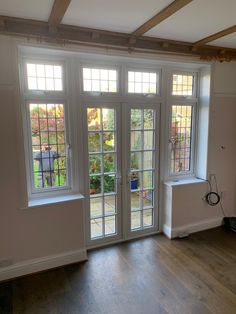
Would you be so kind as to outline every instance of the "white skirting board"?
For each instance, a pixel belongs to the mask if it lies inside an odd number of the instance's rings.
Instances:
[[[17,263],[0,269],[0,281],[2,281],[22,276],[27,275],[34,273],[70,264],[87,260],[87,250],[85,249],[75,251],[71,251],[56,255],[53,255],[41,258],[29,260]]]
[[[172,228],[164,224],[163,227],[163,232],[168,238],[173,239],[185,234],[189,234],[197,232],[214,228],[222,225],[222,222],[223,218],[219,217],[217,218],[216,218],[199,222],[198,223],[190,224],[174,228]]]

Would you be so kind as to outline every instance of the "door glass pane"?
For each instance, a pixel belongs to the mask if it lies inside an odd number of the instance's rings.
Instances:
[[[104,199],[105,215],[109,215],[117,213],[116,212],[116,195],[108,195],[110,196],[105,196]]]
[[[149,188],[149,189],[153,187],[153,172],[151,171],[144,171],[143,174],[143,188],[145,189]]]
[[[152,149],[153,149],[153,131],[145,131],[143,132],[144,148],[145,150]]]
[[[131,222],[130,221],[131,231],[138,229],[148,228],[153,226],[153,197],[155,165],[154,161],[155,159],[155,147],[154,138],[156,130],[155,129],[155,110],[151,109],[132,109],[130,113],[130,120],[131,118],[130,129],[130,200]]]
[[[144,210],[143,213],[143,223],[144,227],[150,226],[153,225],[153,209],[146,209],[148,210]]]
[[[115,128],[115,110],[113,109],[108,109],[104,108],[103,110],[102,108],[103,125],[103,130],[114,130]]]
[[[101,173],[101,155],[99,154],[93,154],[89,156],[89,172],[90,174],[95,173],[95,174],[97,173]]]
[[[153,207],[153,190],[146,190],[142,192],[142,204],[143,208]]]
[[[105,217],[105,235],[108,235],[115,234],[116,230],[116,226],[115,228],[116,222],[116,216],[107,216],[109,217]]]
[[[135,211],[131,212],[131,230],[140,228],[141,226],[141,211]]]
[[[130,186],[131,190],[139,190],[141,189],[142,181],[142,172],[131,172],[130,177]]]
[[[101,176],[90,176],[90,195],[96,194],[100,194],[101,192]]]
[[[131,192],[131,210],[134,209],[141,209],[141,205],[140,201],[141,201],[140,197],[140,193],[138,192]]]
[[[91,227],[91,238],[95,238],[100,237],[103,235],[103,223],[102,218],[97,218],[99,219],[91,219],[90,225]]]
[[[108,152],[112,151],[115,151],[115,133],[113,132],[103,132],[103,150]]]
[[[153,129],[154,125],[154,111],[150,109],[145,109],[144,112],[144,129]]]
[[[103,157],[104,172],[108,173],[111,172],[115,172],[116,170],[116,159],[115,161],[116,154],[110,153],[106,154],[104,154]]]
[[[141,152],[132,152],[131,155],[130,166],[131,170],[141,170],[141,156],[142,158]]]
[[[90,237],[91,239],[102,238],[117,234],[117,200],[116,202],[117,194],[117,164],[116,141],[116,114],[115,109],[107,108],[87,108],[88,138],[89,170],[90,207],[90,220],[91,232]]]
[[[116,180],[115,175],[104,175],[104,193],[108,193],[115,192],[115,184]]]
[[[103,202],[102,198],[101,197],[97,197],[95,198],[91,198],[90,201],[90,210],[91,218],[100,217],[102,216]]]
[[[95,132],[97,133],[93,132],[89,132],[88,137],[88,146],[89,152],[101,152],[101,133]]]
[[[140,129],[141,129],[142,123],[142,111],[138,109],[131,109],[131,130]]]
[[[153,151],[147,151],[145,152],[144,150],[143,155],[143,169],[152,169],[153,167]]]
[[[88,119],[88,130],[91,131],[97,130],[101,130],[101,126],[100,119],[101,121],[100,113],[100,109],[94,108],[88,108],[88,113],[87,111]]]
[[[142,140],[141,133],[142,135],[141,131],[131,131],[131,151],[140,150],[141,150],[142,146]]]

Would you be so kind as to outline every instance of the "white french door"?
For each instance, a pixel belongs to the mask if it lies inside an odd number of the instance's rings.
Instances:
[[[139,105],[135,104],[126,106],[126,133],[125,148],[123,155],[126,164],[125,171],[128,176],[128,179],[126,183],[125,194],[126,202],[125,211],[127,223],[126,233],[126,237],[129,238],[135,237],[141,234],[145,234],[158,229],[158,187],[159,189],[158,178],[159,133],[158,122],[159,114],[157,105]]]
[[[85,107],[85,114],[87,133],[86,140],[87,160],[87,176],[86,181],[88,189],[85,202],[87,210],[87,234],[88,244],[93,246],[136,237],[141,235],[158,231],[158,157],[159,129],[158,124],[159,114],[157,105],[145,105],[106,104],[102,105],[90,105]]]

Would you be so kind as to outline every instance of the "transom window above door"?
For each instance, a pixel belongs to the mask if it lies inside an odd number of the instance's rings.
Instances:
[[[159,88],[158,83],[159,73],[155,72],[148,71],[148,72],[137,71],[133,70],[133,71],[129,70],[128,73],[128,93],[143,94],[158,94],[159,92]]]
[[[117,93],[118,89],[117,72],[117,70],[115,69],[95,68],[83,67],[83,91],[88,92],[98,92],[113,93]]]
[[[63,70],[62,66],[58,64],[38,63],[33,63],[31,62],[26,64],[27,82],[27,86],[29,90],[55,91],[62,91],[63,89],[63,75],[62,70]]]

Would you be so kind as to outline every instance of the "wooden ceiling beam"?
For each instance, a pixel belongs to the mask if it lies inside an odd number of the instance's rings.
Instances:
[[[50,27],[53,28],[54,28],[58,27],[62,20],[70,3],[71,3],[71,0],[54,0],[54,2],[50,15],[48,22]]]
[[[149,20],[142,25],[136,30],[131,34],[135,36],[140,36],[142,35],[160,23],[188,4],[194,0],[176,0],[162,10]]]
[[[236,25],[235,25],[228,28],[214,34],[200,40],[194,43],[195,48],[196,47],[199,47],[204,45],[208,43],[218,39],[226,36],[235,32],[236,32]]]
[[[49,26],[47,22],[18,18],[4,16],[0,16],[0,34],[24,37],[28,39],[32,38],[41,41],[39,42],[51,43],[85,45],[96,47],[103,47],[112,49],[141,52],[154,53],[160,53],[190,56],[194,56],[208,61],[211,60],[236,60],[236,49],[225,48],[205,45],[205,46],[194,49],[194,44],[186,42],[163,39],[144,36],[138,37],[133,37],[126,33],[121,33],[88,28],[82,27],[72,26],[61,24],[57,27],[57,32],[50,32]]]

